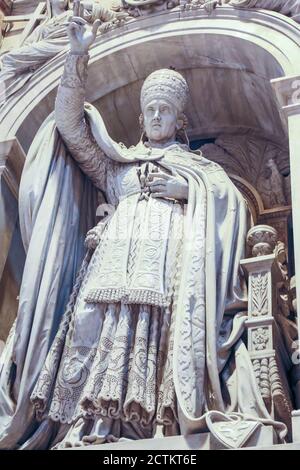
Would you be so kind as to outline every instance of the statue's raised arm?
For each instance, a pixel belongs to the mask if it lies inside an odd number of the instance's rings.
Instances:
[[[67,30],[70,43],[70,51],[67,55],[62,78],[57,95],[55,107],[55,117],[58,130],[71,153],[82,169],[92,180],[97,187],[104,189],[105,183],[105,156],[118,159],[119,147],[109,136],[104,123],[98,114],[98,122],[97,143],[92,134],[86,114],[85,99],[87,72],[89,57],[88,51],[95,40],[98,28],[101,22],[97,19],[91,27],[83,17],[83,5],[78,0],[74,4],[74,13]]]

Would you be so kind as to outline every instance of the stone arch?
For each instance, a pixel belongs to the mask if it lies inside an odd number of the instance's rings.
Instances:
[[[248,90],[253,89],[253,95],[245,96],[245,101],[239,105],[249,110],[249,101],[258,93],[255,105],[259,107],[259,112],[270,119],[254,120],[258,112],[251,114],[252,121],[247,123],[241,122],[237,105],[230,109],[230,113],[237,113],[235,121],[234,115],[226,127],[225,117],[218,122],[213,123],[200,114],[198,126],[194,124],[190,130],[192,136],[215,134],[239,127],[248,131],[259,132],[261,125],[265,134],[272,138],[284,139],[284,133],[270,83],[271,79],[298,73],[300,68],[298,57],[300,44],[300,34],[298,25],[291,20],[279,14],[262,11],[241,11],[226,6],[217,10],[212,16],[208,16],[203,10],[183,12],[179,9],[141,18],[98,38],[91,52],[87,100],[99,104],[108,97],[116,99],[121,90],[132,89],[133,109],[138,107],[138,93],[140,85],[145,76],[155,68],[171,65],[186,73],[192,84],[192,92],[196,89],[200,71],[207,76],[204,85],[212,85],[210,89],[203,89],[202,98],[209,96],[211,101],[218,101],[227,92],[222,87],[225,82],[221,77],[229,74],[233,81],[232,97],[238,92],[241,99],[243,89],[235,89],[236,83],[241,84],[241,76]],[[62,72],[65,53],[61,53],[36,73],[26,85],[3,106],[0,112],[0,134],[2,139],[17,136],[23,148],[27,150],[36,131],[43,120],[53,109],[56,89]],[[199,117],[196,110],[193,117]],[[211,77],[215,78],[215,83],[211,82]],[[201,98],[199,93],[197,107]],[[265,96],[269,99],[260,101]],[[211,117],[219,117],[212,113]],[[214,96],[210,97],[213,89]]]
[[[238,10],[224,6],[209,16],[202,10],[182,12],[179,8],[154,15],[139,18],[98,38],[90,53],[89,81],[87,87],[87,100],[100,109],[112,137],[133,145],[138,138],[139,92],[143,80],[154,68],[173,66],[186,75],[192,92],[189,133],[191,139],[216,137],[221,134],[240,132],[252,133],[276,141],[287,142],[286,130],[282,122],[270,81],[276,78],[300,74],[300,29],[295,22],[279,14],[262,11]],[[38,129],[46,117],[53,111],[56,92],[63,68],[65,53],[61,53],[39,70],[32,77],[0,110],[0,140],[5,141],[16,137],[26,153]],[[252,192],[253,209],[259,206],[258,197]],[[240,183],[246,192],[247,185]],[[238,94],[240,100],[234,100]],[[224,84],[231,84],[231,89]]]

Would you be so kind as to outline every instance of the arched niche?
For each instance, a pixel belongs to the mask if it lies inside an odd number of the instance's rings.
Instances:
[[[139,19],[97,38],[91,52],[86,99],[100,110],[109,131],[114,138],[127,144],[135,144],[139,138],[140,130],[138,125],[140,88],[144,79],[149,73],[158,68],[173,66],[185,75],[189,84],[191,95],[187,108],[189,137],[194,140],[215,137],[221,134],[250,133],[281,144],[286,143],[287,138],[270,83],[272,79],[300,74],[300,31],[298,25],[287,18],[272,12],[237,10],[224,6],[209,16],[202,10],[183,12],[178,9]],[[0,110],[0,139],[4,141],[16,137],[26,153],[37,131],[44,120],[53,110],[57,88],[63,69],[65,53],[61,53],[39,70],[32,77]],[[247,182],[239,186],[247,192]],[[11,309],[18,308],[15,303]],[[253,213],[255,204],[253,196]]]
[[[242,131],[263,134],[268,138],[282,141],[286,138],[270,83],[270,79],[300,73],[300,62],[298,58],[300,43],[300,32],[297,24],[282,15],[261,11],[241,11],[226,7],[218,9],[211,17],[201,10],[182,13],[179,9],[135,20],[97,39],[91,53],[87,91],[87,100],[100,108],[105,121],[114,138],[133,144],[138,138],[139,91],[143,80],[150,72],[158,68],[172,66],[186,74],[191,90],[191,99],[187,109],[190,122],[189,133],[192,138],[214,136],[220,133]],[[53,111],[56,91],[63,68],[65,53],[61,53],[36,73],[26,85],[7,102],[0,112],[0,133],[2,140],[16,135],[26,152],[41,122]]]

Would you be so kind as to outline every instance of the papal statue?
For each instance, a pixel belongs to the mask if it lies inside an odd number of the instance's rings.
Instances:
[[[241,421],[243,425],[257,423],[273,425],[280,439],[286,434],[285,426],[271,419],[257,386],[251,362],[243,337],[247,315],[247,290],[239,262],[243,258],[247,225],[247,209],[243,198],[222,168],[199,153],[192,152],[184,140],[186,121],[184,111],[188,98],[188,85],[183,75],[171,69],[154,70],[144,81],[140,97],[142,136],[138,145],[128,148],[110,138],[99,112],[84,101],[90,48],[96,36],[96,27],[92,28],[79,16],[74,16],[68,27],[70,46],[57,96],[54,114],[49,116],[34,139],[27,157],[20,189],[20,223],[27,256],[20,296],[18,315],[2,356],[0,388],[0,448],[36,449],[61,448],[114,441],[206,432],[212,420]],[[95,213],[99,202],[113,210],[95,226]]]

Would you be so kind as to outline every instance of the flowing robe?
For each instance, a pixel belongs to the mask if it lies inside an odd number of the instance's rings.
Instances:
[[[87,171],[98,175],[98,185],[107,190],[108,203],[116,203],[116,210],[110,219],[89,264],[73,311],[54,342],[31,398],[37,409],[38,416],[72,426],[82,418],[95,420],[106,419],[135,423],[145,429],[148,434],[139,434],[150,437],[152,428],[158,423],[170,429],[185,418],[179,418],[177,399],[181,401],[180,408],[188,422],[190,416],[200,419],[206,409],[225,410],[219,382],[219,373],[224,367],[228,354],[225,348],[218,358],[218,348],[230,338],[234,314],[245,308],[245,292],[239,269],[239,260],[243,254],[246,216],[243,199],[219,166],[187,151],[177,143],[149,153],[143,144],[129,151],[120,148],[120,159],[131,157],[129,162],[112,162],[108,159],[94,169],[86,151],[83,158],[90,163]],[[141,198],[141,189],[136,170],[150,164],[165,170],[175,170],[189,181],[189,201],[186,214],[183,205],[172,201]],[[212,231],[218,226],[218,234],[207,234],[208,207],[217,221],[211,222]],[[209,294],[214,284],[222,298]],[[207,240],[219,239],[218,248]],[[222,342],[216,332],[216,327],[222,331]],[[241,333],[240,328],[235,328],[236,340]],[[237,322],[243,323],[243,316],[237,314]],[[93,122],[94,110],[87,108]],[[211,389],[211,395],[206,397],[205,388]],[[209,309],[212,317],[206,318]],[[224,280],[222,273],[228,273]]]
[[[39,448],[74,445],[77,441],[88,442],[91,434],[106,442],[110,436],[133,438],[152,436],[158,423],[164,426],[166,434],[186,433],[207,430],[205,415],[210,409],[228,413],[235,411],[260,421],[272,422],[258,390],[248,353],[241,339],[246,318],[246,290],[239,263],[244,254],[246,227],[246,208],[242,197],[220,166],[194,153],[176,142],[162,149],[151,149],[143,144],[128,149],[114,142],[108,135],[100,115],[89,105],[84,106],[84,87],[87,57],[69,56],[56,104],[56,119],[61,137],[57,133],[53,119],[49,118],[32,144],[21,185],[21,223],[24,242],[28,246],[27,275],[35,261],[31,239],[43,241],[36,215],[38,206],[43,229],[55,248],[68,241],[65,234],[61,239],[62,230],[69,230],[74,238],[73,226],[66,220],[66,226],[54,227],[52,214],[46,222],[52,202],[44,198],[45,193],[32,177],[32,169],[41,171],[47,162],[52,172],[46,186],[62,177],[65,172],[56,172],[62,137],[70,153],[81,169],[105,195],[106,201],[117,208],[107,223],[100,242],[92,256],[83,266],[80,280],[73,289],[73,302],[69,303],[47,356],[45,344],[41,349],[34,328],[25,341],[20,340],[21,327],[28,320],[24,314],[18,317],[15,333],[6,348],[1,402],[15,388],[15,402],[0,411],[6,421],[0,443],[4,447]],[[159,167],[161,171],[176,172],[187,180],[189,188],[187,207],[177,202],[143,197],[137,170],[144,171],[147,165]],[[43,322],[52,320],[46,289],[41,289],[44,273],[38,285],[32,280],[38,293],[39,303],[45,301],[40,311],[31,307],[27,312],[32,322],[41,325],[40,335],[46,338],[48,349],[52,341],[54,327],[49,333]],[[28,339],[36,347],[35,354],[41,353],[39,360],[22,370],[23,354],[27,352]],[[64,279],[53,276],[51,290],[56,290],[56,302],[65,292]],[[60,250],[57,259],[47,251],[44,255],[44,263],[57,266],[64,255]],[[60,179],[60,197],[72,196],[70,184],[65,186]],[[41,423],[29,421],[30,399]],[[22,408],[28,411],[17,439],[16,427],[22,416]],[[30,296],[25,275],[21,300]],[[13,378],[6,380],[14,367],[18,372],[17,387]],[[78,207],[78,200],[70,198],[68,208]]]

